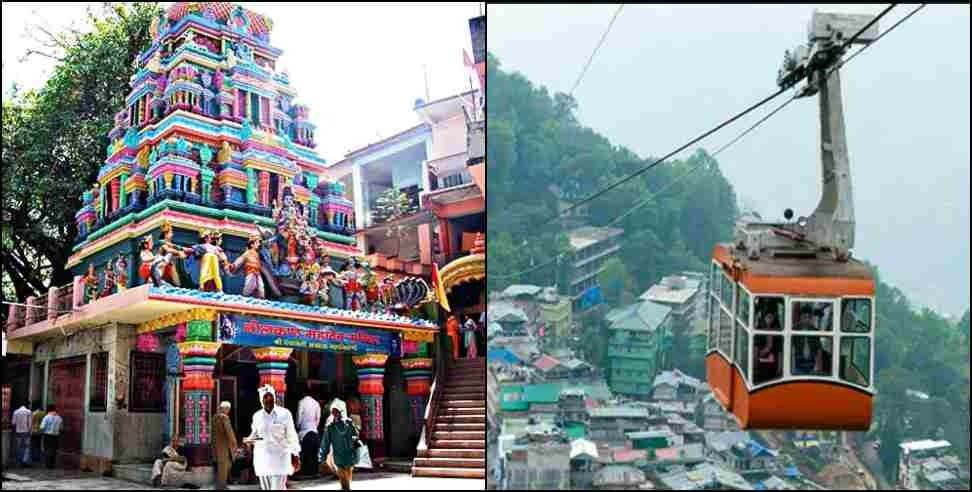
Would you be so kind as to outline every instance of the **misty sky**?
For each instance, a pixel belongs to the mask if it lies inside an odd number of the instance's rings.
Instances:
[[[844,106],[857,221],[856,257],[877,263],[885,280],[903,289],[914,302],[960,316],[969,304],[970,185],[969,166],[969,5],[929,5],[842,68]],[[581,122],[644,157],[663,155],[775,91],[776,76],[784,51],[806,41],[806,30],[813,10],[878,14],[886,5],[775,5],[719,6],[626,5],[574,96],[578,99]],[[797,100],[717,158],[744,206],[758,209],[765,219],[779,220],[785,207],[793,208],[797,215],[810,215],[820,196],[819,131],[817,97]],[[610,5],[535,6],[489,5],[488,49],[499,58],[504,70],[517,71],[551,91],[568,92],[617,7]],[[783,101],[784,96],[699,144],[712,152]],[[917,6],[899,5],[880,22],[881,32]]]

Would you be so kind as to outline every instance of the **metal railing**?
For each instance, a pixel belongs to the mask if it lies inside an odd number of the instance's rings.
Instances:
[[[439,388],[445,386],[448,368],[453,362],[452,358],[451,341],[450,337],[437,337],[438,342],[436,346],[434,379],[431,387],[429,400],[425,412],[425,423],[421,433],[417,451],[419,457],[425,457],[432,444],[432,438],[436,424],[443,391]]]

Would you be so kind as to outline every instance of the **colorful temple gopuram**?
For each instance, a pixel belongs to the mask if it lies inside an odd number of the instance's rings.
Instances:
[[[353,201],[314,150],[316,134],[285,73],[275,69],[281,50],[269,45],[272,20],[231,2],[176,3],[151,24],[152,45],[138,56],[125,106],[117,113],[102,167],[76,215],[78,237],[68,264],[76,276],[74,282],[10,308],[7,331],[10,352],[23,358],[26,399],[56,406],[65,421],[60,453],[63,464],[100,472],[150,462],[174,434],[183,436],[190,462],[199,471],[211,465],[211,418],[221,401],[232,402],[231,420],[238,437],[249,434],[252,415],[259,409],[258,386],[273,384],[279,402],[297,415],[298,400],[308,393],[325,405],[336,396],[346,401],[374,460],[381,462],[389,449],[412,449],[424,442],[433,380],[454,364],[449,338],[438,334],[445,319],[445,289],[424,271],[412,274],[368,263],[358,242]],[[484,251],[480,237],[476,251],[481,266]]]

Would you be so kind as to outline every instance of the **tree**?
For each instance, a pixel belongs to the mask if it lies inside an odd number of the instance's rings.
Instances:
[[[970,313],[968,309],[964,315],[958,326],[959,330],[964,336],[966,341],[966,345],[968,345],[970,336]]]
[[[607,260],[604,264],[604,268],[598,275],[598,283],[601,287],[604,299],[611,307],[619,307],[625,304],[633,301],[630,290],[633,285],[633,282],[625,267],[624,263],[618,258],[614,257]]]
[[[3,232],[2,283],[5,296],[12,294],[22,302],[27,296],[43,294],[50,286],[68,284],[73,279],[66,266],[77,232],[73,214],[81,207],[80,197],[93,183],[103,162],[115,113],[125,107],[130,78],[134,73],[133,59],[150,44],[149,25],[163,10],[155,3],[114,4],[106,3],[97,11],[88,11],[89,33],[69,30],[54,34],[39,26],[30,27],[29,32],[40,37],[41,46],[28,51],[28,56],[45,56],[58,60],[52,74],[39,91],[14,92],[3,100],[2,177],[5,189],[2,195]]]

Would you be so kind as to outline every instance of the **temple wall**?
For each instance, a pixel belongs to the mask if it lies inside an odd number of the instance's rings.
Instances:
[[[114,451],[113,459],[121,463],[149,461],[160,453],[163,447],[162,438],[163,413],[151,413],[129,412],[127,408],[119,410],[116,405],[109,405],[114,407],[113,444]],[[111,403],[119,395],[124,395],[126,404],[129,402],[130,353],[135,349],[135,327],[126,325],[118,325],[114,356],[110,365],[109,380],[109,398]]]

